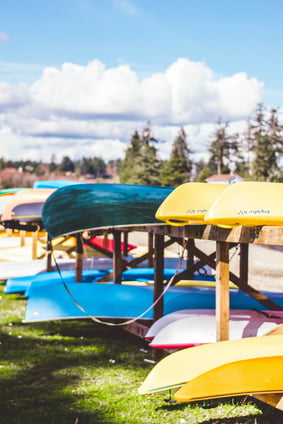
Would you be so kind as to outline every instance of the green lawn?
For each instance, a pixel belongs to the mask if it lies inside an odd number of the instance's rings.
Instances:
[[[20,296],[3,294],[3,281],[0,288],[0,424],[9,424],[146,424],[196,424],[237,424],[247,423],[256,424],[271,424],[283,422],[283,413],[247,398],[238,398],[196,403],[174,404],[165,400],[170,396],[168,392],[144,396],[137,394],[137,389],[152,367],[145,359],[154,360],[153,352],[148,349],[146,343],[120,328],[103,326],[87,320],[66,321],[32,324],[22,324],[25,307],[25,299]]]

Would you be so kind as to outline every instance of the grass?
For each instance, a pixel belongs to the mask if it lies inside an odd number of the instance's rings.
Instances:
[[[145,359],[153,359],[153,352],[149,350],[146,343],[120,328],[103,326],[87,320],[67,321],[30,324],[22,324],[25,308],[25,299],[17,295],[4,295],[2,282],[0,288],[0,424],[104,424],[193,424],[266,424],[283,422],[283,413],[249,398],[233,398],[194,403],[174,404],[166,401],[167,392],[144,396],[137,395],[137,389],[152,367]]]

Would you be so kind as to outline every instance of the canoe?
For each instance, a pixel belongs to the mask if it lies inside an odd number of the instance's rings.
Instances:
[[[10,279],[6,282],[5,293],[9,292],[10,293],[14,292],[20,288],[27,298],[33,295],[34,288],[40,285],[45,287],[56,282],[60,282],[61,278],[63,278],[65,283],[71,281],[75,282],[75,271],[73,270],[72,276],[67,282],[64,277],[64,273],[56,271],[52,273],[48,272],[42,273],[31,278],[29,282],[27,278],[22,279]],[[138,267],[140,268],[127,269],[122,272],[122,282],[130,282],[130,284],[145,285],[154,285],[154,269],[149,267]],[[82,282],[92,282],[99,281],[103,277],[107,277],[107,275],[111,275],[114,270],[110,268],[101,270],[91,268],[93,269],[87,272],[88,278],[85,279],[83,270],[83,277]],[[213,282],[205,280],[204,281],[202,276],[196,276],[196,280],[192,280],[184,282],[179,285],[175,285],[178,287],[199,287],[204,285],[207,286]],[[164,284],[175,274],[175,269],[164,269]],[[107,281],[112,282],[113,278]],[[93,279],[91,276],[91,271],[93,274]],[[71,277],[71,271],[69,271],[70,275]]]
[[[202,376],[204,377],[202,381],[213,371],[228,364],[239,363],[260,358],[267,358],[264,365],[269,367],[270,372],[274,368],[281,373],[283,369],[281,364],[280,369],[273,365],[273,360],[279,357],[283,357],[283,335],[273,335],[269,336],[244,338],[237,340],[232,340],[198,346],[181,350],[169,355],[157,363],[150,372],[138,390],[139,394],[144,394],[154,392],[180,387],[189,382]],[[265,389],[261,383],[261,368],[258,367],[253,389],[256,393],[258,386],[264,393]],[[224,370],[227,386],[229,385],[230,375]],[[280,391],[283,392],[283,380],[282,378]],[[242,368],[238,367],[239,373]],[[230,371],[233,369],[231,365]],[[214,383],[217,384],[215,378]],[[238,392],[241,392],[241,387]]]
[[[270,355],[257,358],[245,359],[222,365],[212,369],[194,378],[182,386],[174,395],[175,401],[184,402],[232,396],[277,393],[283,392],[283,355],[282,353],[277,356]]]
[[[24,190],[27,188],[25,187],[14,187],[16,188],[11,188],[1,189],[0,192],[0,197],[8,195],[9,197],[9,195],[13,195],[22,190]]]
[[[66,288],[62,281],[58,280],[58,282],[44,286],[35,286],[31,285],[26,307],[25,322],[32,322],[50,320],[72,319],[89,318],[90,316],[103,318],[116,319],[130,319],[140,317],[140,315],[147,311],[142,317],[144,319],[153,319],[153,308],[149,310],[153,302],[153,286],[137,282],[125,284],[105,283],[68,283]],[[175,287],[168,290],[164,297],[164,306],[165,314],[184,308],[188,301],[188,293],[190,289]]]
[[[88,241],[95,246],[102,248],[104,248],[109,251],[113,252],[114,250],[114,240],[110,238],[108,238],[105,240],[103,236],[95,236]],[[137,246],[129,243],[127,245],[127,252],[137,248]],[[120,250],[123,251],[124,251],[125,247],[125,243],[124,242],[120,242]],[[84,246],[88,246],[87,244]]]
[[[59,271],[49,272],[43,272],[39,274],[15,278],[9,278],[6,282],[4,291],[6,294],[10,294],[20,292],[24,292],[26,297],[29,297],[32,293],[34,287],[40,284],[46,286],[54,283],[60,281],[61,275],[65,282],[75,281],[76,274],[75,270],[70,270],[66,271],[62,271],[60,276]],[[136,280],[142,282],[152,281],[154,277],[154,269],[150,267],[140,267],[138,268],[128,269],[122,272],[122,281],[132,281]],[[100,270],[96,269],[83,271],[83,275],[82,282],[95,281],[113,272],[111,268]],[[164,268],[164,275],[165,281],[169,279],[176,273],[175,269]],[[91,276],[93,273],[93,279]],[[60,262],[59,267],[61,268]]]
[[[161,318],[154,323],[151,330],[146,334],[145,339],[151,338],[150,346],[154,348],[184,348],[207,343],[213,343],[217,341],[216,332],[216,318],[215,309],[211,310],[184,310],[173,313]],[[229,339],[232,340],[249,337],[261,336],[272,330],[283,322],[283,311],[275,311],[243,310],[230,310],[229,335]],[[165,321],[164,326],[162,321]]]
[[[214,201],[225,189],[228,185],[220,184],[212,184],[197,182],[192,183],[185,183],[179,186],[171,192],[161,204],[156,213],[156,218],[170,225],[177,226],[186,225],[192,223],[204,223],[204,216]]]
[[[66,180],[62,179],[63,180],[39,180],[34,182],[33,187],[34,188],[39,189],[40,188],[57,189],[66,186],[70,185],[81,184],[81,182],[79,181]]]
[[[26,310],[26,321],[82,318],[91,315],[112,318],[136,318],[152,305],[154,288],[152,284],[147,285],[137,282],[133,285],[127,285],[111,283],[71,283],[67,285],[68,291],[60,279],[52,284],[47,284],[43,286],[31,285]],[[164,315],[183,309],[215,309],[215,289],[210,287],[170,287],[164,297]],[[241,290],[230,289],[230,303],[231,309],[264,309],[263,305]],[[283,308],[283,293],[268,292],[268,297]],[[87,313],[76,307],[73,298],[77,299]],[[152,319],[154,311],[150,310],[143,318]],[[73,294],[72,298],[69,293]]]
[[[5,293],[20,293],[25,291],[30,282],[35,276],[37,274],[46,272],[46,265],[47,267],[46,259],[30,259],[30,255],[24,259],[20,259],[3,262],[1,262],[0,273],[0,280],[7,280],[5,286]],[[93,269],[100,270],[109,269],[112,265],[112,259],[100,257],[83,258],[83,269]],[[74,270],[76,265],[76,260],[72,258],[63,258],[57,257],[56,261],[61,271],[64,270]],[[52,270],[55,271],[56,267],[53,260],[52,263]],[[25,280],[27,276],[29,280]],[[21,281],[23,276],[25,278]]]
[[[154,224],[159,223],[155,217],[155,212],[161,203],[174,188],[138,185],[116,184],[78,184],[60,188],[53,193],[44,204],[42,215],[44,227],[51,238],[98,228],[107,228],[112,227]]]
[[[6,206],[0,221],[5,221],[14,220],[22,222],[36,222],[41,221],[42,215],[42,211],[43,205],[46,200],[54,191],[54,189],[26,189],[20,191],[14,195],[12,197]]]
[[[247,226],[259,226],[266,225],[279,226],[283,225],[283,208],[281,200],[283,193],[283,183],[253,182],[242,182],[230,185],[223,191],[211,206],[205,217],[205,222],[207,223],[229,228],[235,227],[240,225]]]
[[[0,217],[2,216],[7,205],[11,199],[11,196],[15,195],[18,192],[25,189],[26,188],[11,188],[7,189],[4,189],[0,190]]]
[[[76,275],[76,271],[74,270],[64,270],[60,271],[60,275],[56,270],[49,272],[42,272],[37,274],[33,276],[27,276],[15,278],[11,278],[7,280],[4,289],[4,294],[24,293],[27,298],[29,295],[29,290],[32,284],[35,285],[40,285],[44,286],[52,284],[59,281],[61,277],[65,283],[75,282]],[[108,273],[108,270],[91,270],[85,269],[82,273],[82,282],[88,282],[95,281],[101,278]]]

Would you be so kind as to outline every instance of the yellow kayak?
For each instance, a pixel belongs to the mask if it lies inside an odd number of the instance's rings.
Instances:
[[[283,354],[280,356],[270,356],[250,359],[237,361],[220,366],[202,374],[183,385],[174,395],[175,400],[183,402],[230,396],[246,395],[262,393],[279,393],[283,391]]]
[[[169,355],[156,364],[138,390],[139,394],[144,394],[179,387],[200,377],[220,367],[237,362],[242,361],[254,360],[258,358],[267,358],[266,361],[272,363],[274,358],[283,357],[283,335],[271,335],[268,336],[245,338],[237,340],[230,340],[183,349]],[[283,378],[282,383],[281,391],[283,391]],[[259,372],[258,380],[261,377]]]
[[[222,192],[211,206],[204,218],[206,223],[229,228],[235,227],[240,225],[247,226],[269,225],[278,226],[283,225],[283,207],[282,203],[283,189],[283,183],[253,182],[240,182],[229,186]]]
[[[217,197],[223,192],[227,185],[221,184],[212,184],[197,182],[192,183],[185,183],[179,186],[170,193],[161,204],[157,210],[155,217],[160,220],[165,222],[170,225],[175,226],[179,226],[186,225],[190,223],[204,223],[204,216]]]

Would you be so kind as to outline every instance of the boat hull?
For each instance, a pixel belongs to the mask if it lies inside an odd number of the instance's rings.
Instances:
[[[44,227],[51,238],[98,228],[103,228],[151,224],[158,223],[155,217],[155,213],[160,204],[174,188],[166,187],[147,186],[139,185],[114,184],[79,184],[60,188],[49,197],[43,206],[42,216]]]
[[[196,379],[203,375],[226,365],[241,361],[253,360],[259,358],[273,358],[282,357],[283,345],[283,335],[270,335],[272,336],[254,337],[228,341],[224,341],[180,350],[167,356],[155,365],[139,388],[139,393],[143,394],[165,390],[172,388],[180,387],[187,383]],[[228,380],[227,373],[225,378]]]
[[[180,402],[192,401],[231,396],[247,395],[273,393],[281,393],[283,390],[283,355],[278,356],[270,356],[237,361],[223,365],[204,373],[183,385],[174,395],[174,399]]]
[[[112,318],[137,318],[153,304],[154,285],[146,285],[142,282],[133,284],[95,283],[77,283],[71,282],[66,285],[60,278],[52,284],[31,285],[26,310],[26,321],[82,318],[92,316]],[[164,296],[164,315],[183,309],[215,309],[215,289],[208,287],[170,287]],[[231,289],[230,294],[231,309],[264,309],[261,304],[242,291]],[[269,293],[270,297],[283,307],[283,293]],[[149,319],[153,319],[153,308],[142,317]],[[76,306],[76,302],[80,304],[84,312]]]
[[[154,348],[183,348],[206,343],[213,343],[217,341],[216,332],[216,315],[215,310],[186,310],[179,313],[173,313],[161,318],[153,324],[152,329],[146,334],[146,338],[151,338],[150,346]],[[229,339],[232,340],[249,337],[261,336],[274,329],[283,322],[283,312],[247,310],[230,310],[229,331]]]

